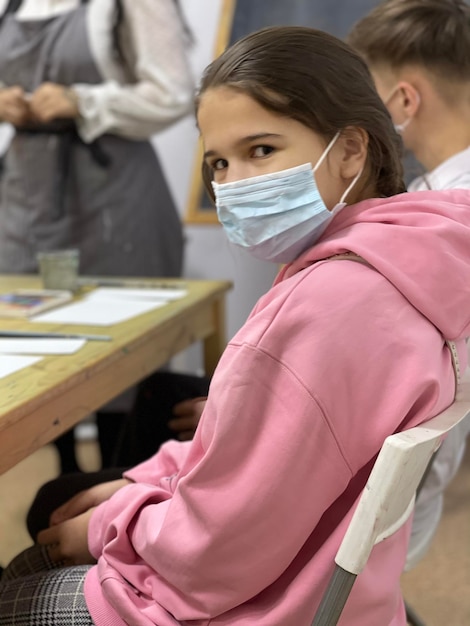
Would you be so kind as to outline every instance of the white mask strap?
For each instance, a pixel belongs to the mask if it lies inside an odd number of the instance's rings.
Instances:
[[[314,174],[323,162],[340,135],[340,131],[338,131],[328,145],[320,157],[313,169]]]
[[[398,89],[399,89],[399,85],[395,85],[383,101],[385,106],[389,105],[388,104],[394,96]]]
[[[339,204],[342,204],[345,200],[345,199],[359,179],[361,177],[364,167],[361,167],[361,168],[358,173],[354,178],[343,194],[340,199]]]
[[[407,127],[413,118],[409,117],[403,123],[399,124],[394,124],[394,127],[397,133],[402,134],[403,132]]]
[[[333,146],[337,140],[339,136],[341,131],[338,131],[329,143],[313,169],[314,174],[323,162]],[[362,167],[352,181],[345,191],[342,195],[339,204],[343,203],[345,199],[359,179],[362,174],[364,167]]]

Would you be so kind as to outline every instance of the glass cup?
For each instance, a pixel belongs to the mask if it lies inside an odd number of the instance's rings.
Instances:
[[[43,252],[37,254],[39,269],[43,284],[43,288],[53,290],[66,290],[74,292],[78,287],[79,259],[80,254],[78,249],[67,249],[62,250]]]

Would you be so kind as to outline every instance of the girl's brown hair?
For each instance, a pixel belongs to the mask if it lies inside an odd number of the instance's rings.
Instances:
[[[222,86],[237,89],[247,94],[266,109],[296,120],[323,136],[328,141],[339,131],[350,126],[363,128],[368,134],[368,184],[373,184],[378,195],[389,196],[405,191],[401,158],[401,140],[394,128],[388,112],[377,93],[367,66],[360,56],[340,40],[324,32],[304,27],[272,27],[258,31],[239,40],[208,66],[203,76],[195,108],[206,90]],[[213,194],[210,182],[212,175],[208,166],[203,164],[203,175],[206,187],[213,199]]]

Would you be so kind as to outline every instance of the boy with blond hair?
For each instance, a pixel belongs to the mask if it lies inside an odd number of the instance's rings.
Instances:
[[[411,182],[408,189],[412,191],[435,189],[470,188],[470,6],[463,0],[385,0],[354,25],[347,41],[366,59],[374,79],[378,92],[388,109],[397,130],[401,135],[405,146],[425,168],[426,173]],[[424,485],[417,503],[408,557],[409,568],[413,566],[426,552],[441,517],[443,501],[443,491],[455,474],[461,462],[470,425],[467,421],[455,429],[442,445]]]

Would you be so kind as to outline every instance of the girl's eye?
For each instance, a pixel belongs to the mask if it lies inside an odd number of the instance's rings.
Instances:
[[[263,145],[254,147],[252,152],[253,156],[258,158],[267,156],[275,150],[272,146]]]
[[[228,162],[224,159],[216,159],[211,165],[212,170],[217,171],[223,170],[224,169],[228,166]]]

